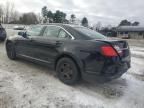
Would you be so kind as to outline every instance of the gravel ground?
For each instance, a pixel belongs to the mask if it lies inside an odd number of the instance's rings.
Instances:
[[[46,67],[35,64],[19,59],[15,61],[9,60],[6,55],[4,44],[1,41],[0,46],[0,108],[123,108],[144,108],[144,95],[143,91],[144,87],[144,53],[143,48],[131,46],[132,56],[132,65],[131,69],[120,78],[111,82],[103,84],[91,83],[85,82],[83,81],[78,84],[74,86],[70,86],[66,85],[59,81],[55,74],[55,72],[51,70]]]

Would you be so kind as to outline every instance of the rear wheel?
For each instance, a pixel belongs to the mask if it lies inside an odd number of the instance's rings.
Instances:
[[[15,48],[13,44],[14,43],[7,43],[6,47],[7,53],[8,58],[12,60],[16,59],[16,55]]]
[[[77,83],[80,78],[80,73],[78,68],[74,61],[72,59],[68,58],[65,57],[65,58],[60,59],[57,64],[56,67],[56,71],[60,80],[66,84],[71,85]]]

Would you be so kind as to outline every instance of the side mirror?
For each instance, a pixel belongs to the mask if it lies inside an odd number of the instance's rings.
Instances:
[[[23,36],[21,37],[27,38],[26,32],[18,32],[18,35]]]

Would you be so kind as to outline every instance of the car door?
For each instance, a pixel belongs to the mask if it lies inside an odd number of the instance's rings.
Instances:
[[[58,49],[57,51],[58,47],[59,47],[57,41],[58,43],[57,39],[58,41],[58,36],[60,29],[59,27],[55,26],[47,26],[44,32],[43,31],[43,36],[41,37],[35,38],[31,38],[34,46],[35,46],[33,54],[33,57],[38,60],[48,64],[53,64],[54,60],[54,56],[58,54]]]
[[[29,29],[27,30],[25,35],[27,36],[23,37],[25,36],[21,36],[21,37],[17,39],[16,46],[16,51],[18,55],[26,57],[31,58],[34,56],[34,51],[35,53],[36,47],[34,41],[31,40],[38,40],[42,35],[42,33],[45,28],[45,26],[40,25],[38,26],[33,26]]]
[[[64,30],[63,29],[63,33],[61,27],[56,26],[52,25],[49,25],[49,27],[48,25],[43,33],[43,37],[39,38],[39,40],[35,40],[31,39],[35,42],[35,45],[37,49],[36,51],[35,49],[34,57],[38,59],[43,62],[47,63],[52,66],[53,66],[55,59],[57,56],[61,51],[62,47],[64,43],[64,38],[67,36],[63,36],[68,33],[65,32],[65,34],[64,34]]]

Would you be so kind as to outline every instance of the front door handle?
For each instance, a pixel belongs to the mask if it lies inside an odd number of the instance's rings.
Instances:
[[[30,42],[31,42],[35,41],[31,38],[29,38]]]

